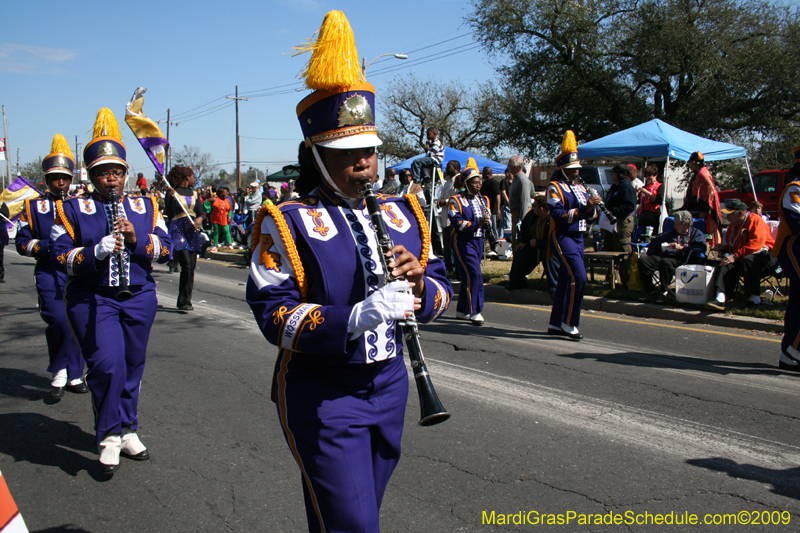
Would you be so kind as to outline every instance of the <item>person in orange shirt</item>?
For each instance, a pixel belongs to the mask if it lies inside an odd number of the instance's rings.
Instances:
[[[728,202],[727,207],[721,211],[730,221],[724,241],[713,249],[724,253],[720,264],[716,282],[717,297],[707,303],[706,307],[715,310],[724,310],[726,301],[731,297],[740,276],[743,278],[746,292],[749,297],[748,305],[761,305],[760,290],[760,281],[762,273],[775,266],[778,260],[770,255],[775,242],[766,223],[763,218],[748,211],[748,206],[737,198]]]
[[[229,249],[233,249],[229,223],[232,216],[232,203],[228,200],[229,190],[227,186],[218,187],[217,193],[217,197],[213,200],[211,208],[212,238],[212,246],[211,251],[216,252],[219,241],[220,233],[222,234],[223,245],[228,247]]]

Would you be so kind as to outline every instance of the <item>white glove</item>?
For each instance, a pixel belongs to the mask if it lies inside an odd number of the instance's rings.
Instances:
[[[414,298],[407,280],[393,282],[377,290],[363,301],[355,304],[349,318],[348,329],[351,341],[383,323],[393,320],[401,320],[406,318],[406,312],[414,313]]]
[[[107,257],[114,252],[117,242],[115,235],[108,235],[103,237],[99,244],[96,245],[94,249],[96,259],[103,260]]]

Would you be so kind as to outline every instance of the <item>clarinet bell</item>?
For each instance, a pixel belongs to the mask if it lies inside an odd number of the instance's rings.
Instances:
[[[119,301],[126,301],[130,299],[133,295],[133,293],[129,290],[125,288],[121,288],[114,297]]]
[[[415,377],[418,392],[421,411],[420,426],[427,427],[439,424],[449,419],[451,415],[444,408],[436,393],[432,383],[426,370],[419,372],[415,372]]]

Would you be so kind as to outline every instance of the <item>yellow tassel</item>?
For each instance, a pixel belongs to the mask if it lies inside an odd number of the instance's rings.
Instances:
[[[467,163],[467,164],[464,170],[469,169],[469,168],[474,169],[480,175],[480,171],[474,158],[473,157],[469,157]]]
[[[50,154],[64,154],[70,159],[74,161],[74,158],[67,141],[64,136],[60,134],[56,134],[53,140]]]
[[[352,29],[343,12],[339,11],[330,11],[325,17],[316,39],[307,39],[307,44],[293,47],[297,55],[307,52],[312,52],[309,62],[300,74],[305,80],[306,87],[313,90],[336,90],[352,86],[365,81],[361,68]]]
[[[567,130],[565,134],[564,138],[562,142],[561,149],[562,153],[568,153],[577,152],[577,143],[575,135],[572,130]]]
[[[112,111],[107,108],[102,108],[98,113],[93,131],[93,139],[100,137],[109,137],[119,142],[122,142],[122,138],[118,123]]]

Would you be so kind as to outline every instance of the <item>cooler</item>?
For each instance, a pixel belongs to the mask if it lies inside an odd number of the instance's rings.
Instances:
[[[712,297],[713,285],[714,267],[702,265],[683,265],[676,268],[676,300],[679,302],[703,305]]]

